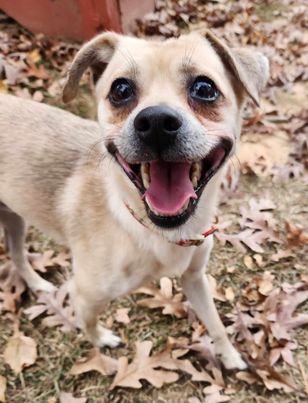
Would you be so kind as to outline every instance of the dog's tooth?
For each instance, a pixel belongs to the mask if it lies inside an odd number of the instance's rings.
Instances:
[[[146,190],[147,189],[148,189],[150,185],[150,182],[149,175],[144,174],[143,177],[143,184]]]
[[[191,177],[191,181],[192,183],[194,188],[196,188],[198,184],[198,179],[197,175],[193,174],[192,179]]]
[[[144,189],[148,189],[150,184],[150,177],[149,172],[150,172],[149,168],[149,164],[147,163],[142,163],[141,166],[141,175],[144,187],[146,188]]]
[[[195,188],[196,188],[199,180],[200,180],[202,167],[201,162],[194,162],[192,165],[190,173],[192,183]]]

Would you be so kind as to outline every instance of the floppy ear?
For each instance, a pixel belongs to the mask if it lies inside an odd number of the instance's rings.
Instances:
[[[92,71],[92,76],[95,84],[97,82],[110,60],[119,41],[120,35],[112,32],[107,32],[97,36],[85,44],[81,48],[77,53],[68,72],[68,77],[63,90],[62,98],[65,103],[69,102],[77,95],[79,83],[82,76],[86,69],[90,67]]]
[[[234,48],[230,48],[222,42],[213,34],[209,31],[205,31],[205,36],[222,60],[227,68],[235,77],[241,85],[244,91],[251,97],[255,104],[259,106],[259,97],[261,92],[265,86],[269,76],[269,63],[267,58],[262,53],[254,51],[250,49]]]

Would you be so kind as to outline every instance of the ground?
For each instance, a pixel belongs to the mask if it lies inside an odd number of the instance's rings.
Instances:
[[[226,326],[235,323],[228,314],[241,310],[255,316],[254,305],[263,313],[263,303],[285,284],[301,284],[289,294],[295,297],[307,290],[307,215],[307,147],[306,116],[302,106],[307,92],[307,76],[304,72],[304,28],[307,23],[303,15],[304,1],[266,2],[204,2],[195,0],[190,2],[159,1],[155,13],[139,22],[137,35],[171,35],[205,25],[205,20],[219,34],[238,44],[256,46],[270,57],[272,70],[270,82],[259,110],[248,107],[244,124],[243,145],[229,171],[217,217],[219,232],[229,234],[239,234],[263,217],[262,231],[274,231],[259,244],[261,252],[248,247],[236,248],[228,242],[223,245],[217,236],[208,271],[215,278],[218,297],[217,306]],[[141,389],[119,387],[109,390],[115,375],[105,376],[96,371],[74,375],[70,374],[71,368],[80,358],[88,355],[91,347],[82,334],[75,330],[67,331],[42,320],[46,313],[32,320],[25,311],[37,303],[37,296],[26,290],[11,309],[3,309],[0,318],[0,375],[7,380],[6,401],[12,403],[29,402],[50,403],[71,401],[60,392],[68,392],[89,402],[157,402],[223,402],[202,390],[210,383],[192,380],[186,371],[179,371],[179,380],[157,389],[143,379]],[[60,100],[60,92],[65,68],[77,46],[32,36],[2,14],[0,21],[0,39],[5,61],[15,68],[24,63],[24,69],[18,70],[9,78],[0,61],[0,90],[64,107]],[[303,319],[303,324],[290,332],[291,341],[285,336],[274,336],[273,330],[255,324],[250,329],[244,323],[239,331],[232,334],[232,339],[243,353],[247,353],[252,373],[268,363],[268,357],[261,356],[261,350],[269,355],[274,349],[295,341],[294,368],[281,359],[273,366],[277,373],[291,376],[296,386],[288,390],[280,385],[274,388],[260,378],[251,384],[238,379],[236,372],[223,371],[224,383],[222,395],[230,397],[231,402],[299,402],[307,400],[308,346],[308,330]],[[198,323],[190,310],[179,317],[163,314],[161,308],[151,309],[137,303],[146,296],[140,292],[112,302],[102,318],[123,338],[124,346],[114,350],[102,349],[103,354],[117,358],[125,356],[133,360],[136,349],[135,342],[152,340],[154,354],[164,350],[170,336],[179,343],[184,336],[192,345],[205,330],[197,331]],[[59,286],[69,278],[70,270],[65,247],[56,244],[35,229],[30,227],[27,239],[28,250],[44,256],[47,272],[42,275]],[[14,324],[18,323],[20,331],[35,341],[38,354],[35,362],[19,371],[12,370],[4,353],[14,331]],[[91,118],[95,118],[95,103],[85,80],[79,98],[68,108],[74,113]],[[275,205],[259,211],[261,215],[256,217],[250,209],[249,224],[240,224],[245,214],[242,209],[249,209],[249,203],[262,199]],[[185,356],[199,370],[206,368],[213,375],[213,370],[208,368],[208,361],[190,348]],[[256,348],[256,335],[260,330],[265,335],[254,362],[251,347]],[[128,308],[129,324],[116,319],[120,308]],[[0,242],[0,269],[7,261],[3,243]],[[55,255],[64,257],[59,264],[46,257],[51,249]],[[296,309],[296,315],[305,314],[308,306],[307,300]],[[253,338],[252,345],[241,339],[241,330]],[[174,279],[172,296],[181,291],[178,282]],[[275,253],[284,250],[289,251],[287,256],[275,259]],[[259,158],[266,148],[271,150],[266,157]],[[3,288],[0,274],[0,309]],[[228,228],[219,227],[228,221],[232,222]],[[269,289],[261,290],[261,280]],[[280,243],[272,241],[277,234]],[[241,171],[239,182],[235,179]]]

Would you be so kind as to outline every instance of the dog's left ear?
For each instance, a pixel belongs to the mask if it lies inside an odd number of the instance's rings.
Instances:
[[[213,33],[207,31],[203,34],[218,54],[227,68],[235,77],[238,80],[246,94],[250,96],[257,106],[259,106],[259,97],[261,92],[265,86],[269,76],[269,63],[267,58],[262,53],[253,51],[253,50],[241,48],[230,48],[216,37]]]
[[[84,45],[81,48],[77,53],[68,72],[68,77],[63,90],[62,98],[65,103],[70,102],[77,95],[80,79],[87,68],[91,68],[94,84],[99,79],[107,65],[110,61],[120,39],[120,35],[113,32],[105,32],[95,37]]]

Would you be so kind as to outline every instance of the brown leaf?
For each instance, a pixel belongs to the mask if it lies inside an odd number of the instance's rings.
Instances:
[[[298,366],[300,370],[303,380],[305,392],[308,396],[308,378],[307,373],[306,373],[303,365],[301,361],[299,359],[298,362]]]
[[[270,175],[272,167],[279,165],[283,165],[287,162],[289,154],[289,139],[287,134],[283,130],[278,130],[274,133],[254,133],[247,136],[243,135],[241,139],[241,144],[237,155],[241,164],[241,169],[243,173],[252,173],[261,177]],[[272,152],[273,149],[277,150],[276,153]]]
[[[252,373],[245,371],[241,371],[236,374],[236,376],[237,378],[243,381],[244,381],[250,385],[254,384],[258,381],[258,377],[253,373]]]
[[[226,301],[226,298],[225,293],[223,288],[218,286],[216,280],[212,275],[208,274],[207,276],[211,290],[212,294],[214,299],[224,302]]]
[[[7,381],[5,377],[0,375],[0,402],[3,403],[6,401],[5,397],[6,391]]]
[[[219,392],[216,392],[210,395],[206,396],[204,403],[214,403],[225,402],[230,400],[230,396],[221,395]]]
[[[277,373],[274,369],[268,368],[263,370],[261,369],[256,369],[256,373],[262,380],[265,386],[270,390],[279,389],[283,389],[284,392],[288,393],[292,392],[297,389],[297,388],[293,381],[289,377],[281,375],[282,374]]]
[[[286,222],[287,240],[289,247],[297,247],[301,246],[308,245],[308,233],[304,233],[303,227],[299,225],[294,225],[288,222]]]
[[[17,374],[21,372],[24,367],[31,366],[36,361],[37,355],[37,346],[35,341],[31,338],[25,335],[17,329],[16,329],[13,336],[9,339],[4,351],[4,360],[11,368]]]
[[[219,364],[215,351],[215,347],[212,339],[207,335],[203,335],[197,340],[192,344],[188,346],[188,348],[199,353],[201,357],[207,360],[209,364],[207,368],[219,368]]]
[[[280,249],[276,252],[278,253],[273,254],[271,258],[272,261],[277,262],[281,260],[282,259],[293,257],[294,257],[294,253],[289,249]]]
[[[152,298],[148,298],[137,301],[137,304],[143,306],[150,308],[150,309],[163,308],[162,313],[166,315],[173,315],[179,318],[186,316],[186,312],[185,307],[182,301],[183,297],[181,293],[173,294],[172,286],[172,282],[169,278],[165,277],[160,280],[160,289],[158,289],[153,285],[142,287],[136,290],[135,293],[141,293],[146,294],[152,296]]]
[[[264,249],[260,245],[268,238],[267,234],[260,231],[255,231],[252,229],[246,229],[236,234],[229,234],[219,231],[221,230],[215,232],[215,236],[224,246],[227,241],[237,250],[242,253],[246,252],[244,245],[246,246],[255,252],[259,253],[263,253]]]
[[[115,319],[117,322],[126,324],[130,323],[130,319],[128,315],[130,308],[118,308],[115,315]]]
[[[235,295],[233,290],[232,287],[226,287],[224,291],[225,292],[225,296],[227,301],[232,301],[230,302],[234,301]]]
[[[295,367],[296,367],[296,365],[293,358],[292,351],[293,350],[297,349],[297,344],[292,342],[288,342],[282,347],[278,347],[274,348],[270,351],[270,355],[269,360],[270,358],[270,363],[272,366],[278,361],[280,357],[289,365]]]
[[[282,338],[284,338],[286,333],[293,329],[297,327],[302,326],[308,323],[308,314],[302,313],[295,315],[293,315],[297,307],[301,304],[308,299],[308,290],[304,290],[302,291],[298,291],[288,294],[281,292],[276,300],[276,306],[275,315],[268,315],[267,318],[275,323],[272,324],[280,327],[278,328],[282,334]],[[276,331],[275,337],[279,339],[279,335]],[[272,309],[274,308],[272,305]],[[290,339],[290,337],[287,338]]]
[[[87,399],[88,398],[78,398],[74,397],[71,393],[61,392],[59,397],[60,401],[60,403],[86,403]]]
[[[73,309],[67,300],[68,296],[68,291],[67,286],[69,284],[65,283],[59,288],[60,289],[50,293],[45,292],[41,292],[37,300],[38,304],[30,307],[23,311],[28,315],[30,320],[32,320],[44,313],[48,315],[43,319],[42,324],[49,327],[59,326],[61,330],[65,332],[73,330],[76,328],[76,323],[73,314]]]
[[[40,272],[46,272],[48,267],[60,266],[61,267],[67,267],[70,265],[69,261],[70,255],[67,253],[61,252],[55,256],[55,252],[52,250],[46,250],[42,253],[29,253],[28,256],[31,263],[34,269]]]
[[[74,364],[69,373],[73,375],[78,375],[86,372],[93,371],[97,371],[104,375],[110,375],[116,372],[118,366],[116,360],[110,357],[100,353],[100,348],[94,348],[90,350],[90,351],[87,357],[79,360]]]
[[[251,256],[247,255],[245,255],[243,260],[245,265],[248,269],[252,269],[253,265],[253,260]]]
[[[14,313],[16,312],[18,303],[20,302],[22,293],[25,291],[25,283],[19,274],[18,271],[13,263],[10,261],[0,266],[0,310],[9,311]]]
[[[155,368],[164,367],[166,360],[170,360],[170,349],[167,349],[161,353],[150,356],[150,352],[152,348],[152,342],[150,341],[136,342],[136,355],[132,362],[129,365],[127,357],[120,357],[118,361],[118,371],[110,388],[111,390],[119,386],[131,388],[141,388],[142,386],[140,380],[145,379],[155,387],[158,388],[162,387],[166,383],[176,382],[179,376],[176,372],[161,370]]]

